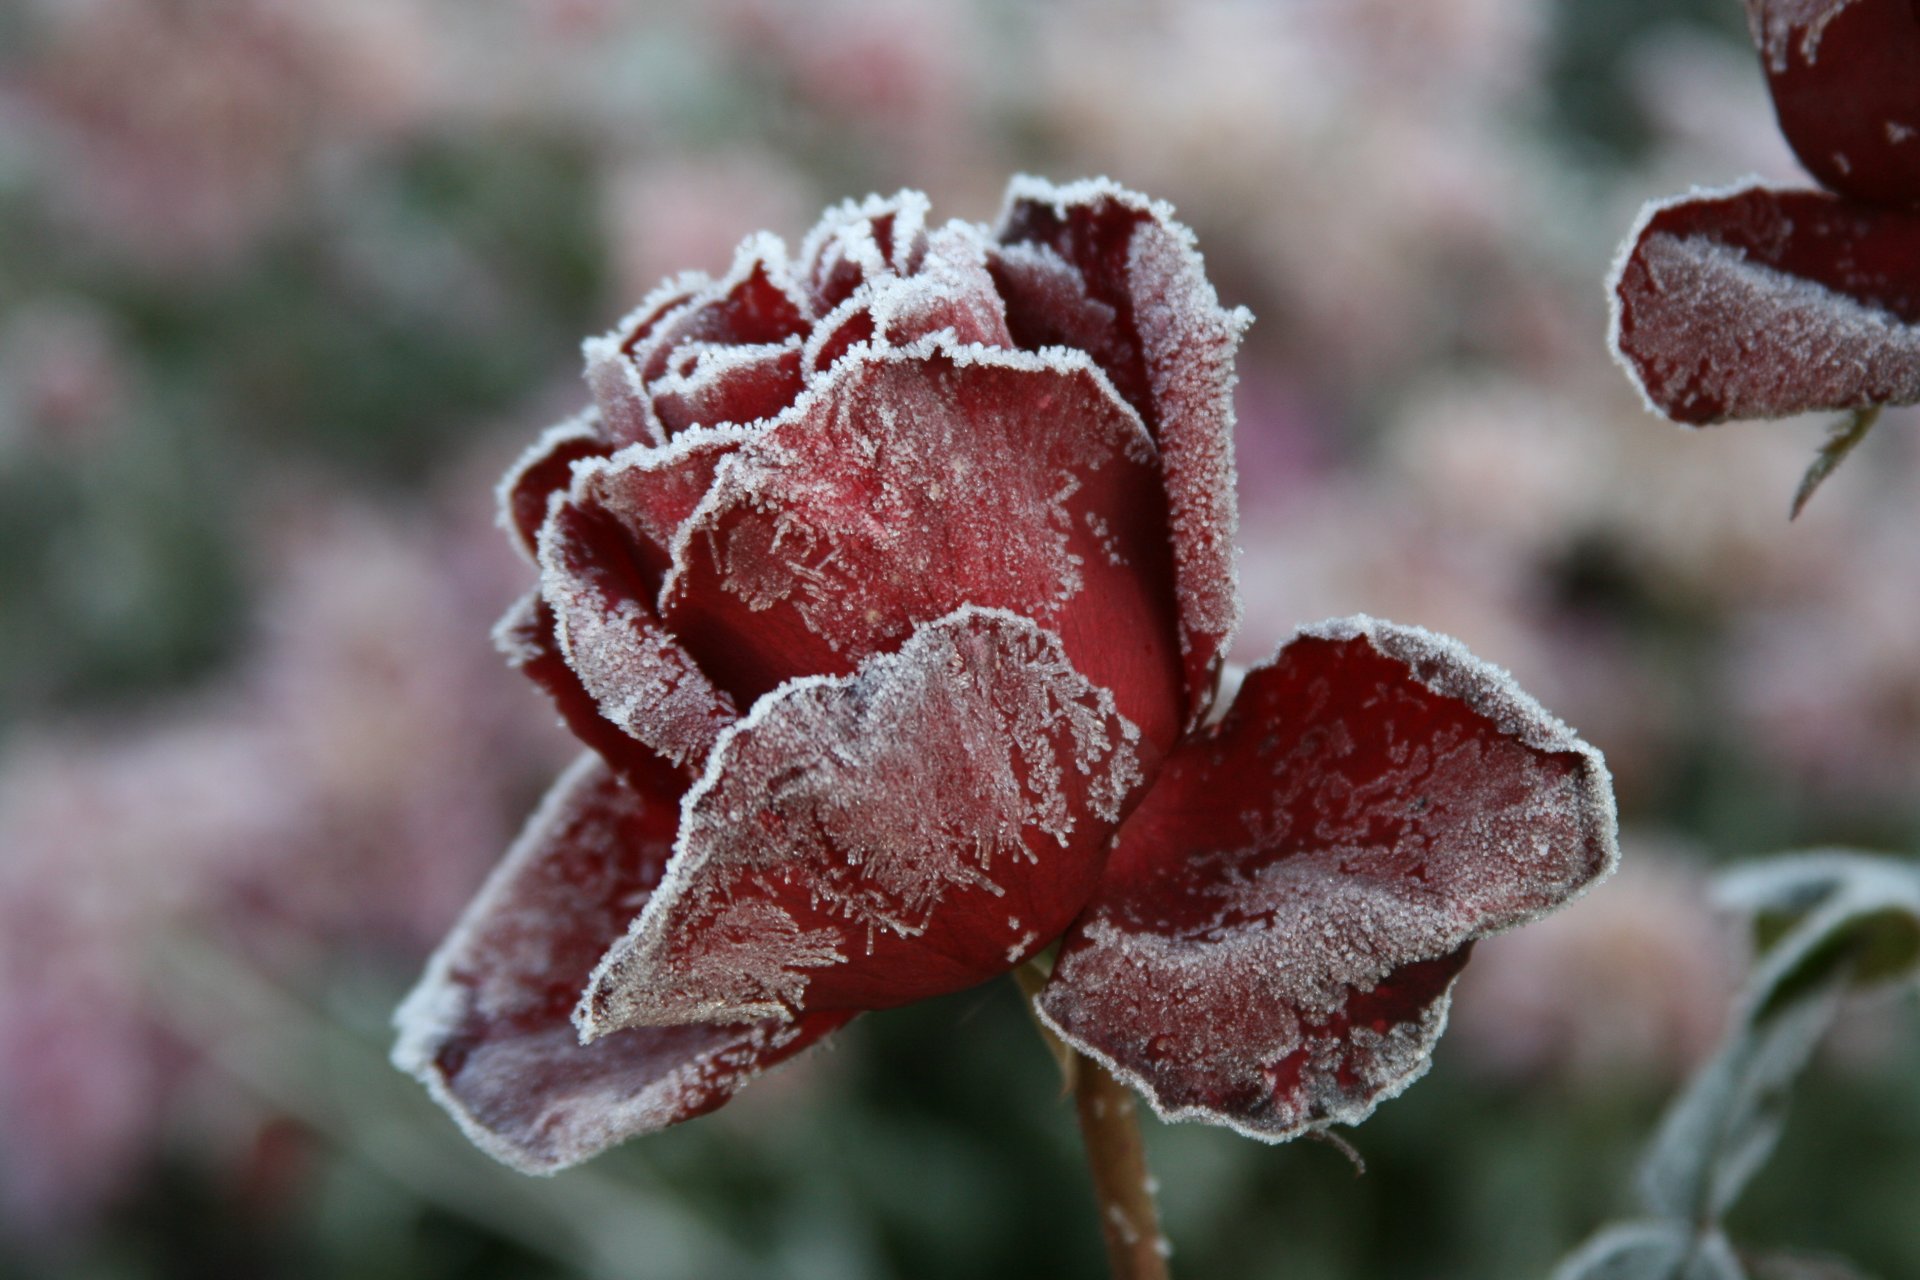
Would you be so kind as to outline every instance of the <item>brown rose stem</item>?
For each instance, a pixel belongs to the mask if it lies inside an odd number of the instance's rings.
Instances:
[[[1168,1280],[1167,1244],[1160,1232],[1153,1182],[1146,1165],[1134,1094],[1096,1061],[1078,1053],[1074,1055],[1075,1105],[1093,1180],[1113,1280]]]
[[[1061,1071],[1065,1090],[1072,1092],[1090,1168],[1113,1280],[1168,1280],[1167,1243],[1160,1233],[1154,1183],[1146,1164],[1134,1094],[1094,1060],[1063,1043],[1035,1013],[1034,1023]],[[1053,953],[1049,950],[1016,969],[1013,974],[1030,1011],[1051,970]]]

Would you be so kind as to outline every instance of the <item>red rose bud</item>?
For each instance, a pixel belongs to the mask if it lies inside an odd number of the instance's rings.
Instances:
[[[1275,1139],[1362,1116],[1422,1071],[1472,939],[1550,910],[1608,871],[1615,858],[1610,784],[1598,754],[1451,641],[1362,619],[1322,625],[1253,671],[1220,708],[1222,660],[1240,613],[1234,577],[1233,356],[1247,314],[1221,308],[1188,233],[1165,206],[1100,180],[1064,186],[1016,179],[998,227],[928,224],[926,198],[911,192],[832,210],[793,256],[772,236],[750,238],[725,277],[674,279],[585,353],[594,407],[544,435],[502,485],[502,522],[539,567],[540,585],[500,623],[500,646],[551,698],[589,752],[560,782],[402,1007],[396,1062],[422,1079],[482,1147],[517,1167],[543,1172],[720,1105],[757,1072],[800,1051],[858,1014],[976,985],[1065,940],[1040,1010],[1067,1040],[1142,1089],[1157,1107]]]

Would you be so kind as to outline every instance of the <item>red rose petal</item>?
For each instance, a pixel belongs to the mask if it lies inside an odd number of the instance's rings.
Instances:
[[[876,333],[873,307],[874,297],[872,289],[863,288],[847,299],[819,323],[805,345],[802,358],[803,370],[809,381],[815,380],[814,375],[827,371],[842,357],[859,344],[872,342]]]
[[[607,434],[615,444],[661,444],[667,439],[646,395],[644,385],[632,355],[651,338],[663,319],[687,306],[698,296],[714,287],[713,281],[703,273],[688,272],[659,286],[609,333],[584,341],[585,377]]]
[[[1112,697],[1074,670],[1058,640],[1024,617],[970,607],[919,629],[897,653],[873,656],[848,678],[795,680],[761,701],[721,742],[684,806],[679,847],[662,888],[630,935],[609,951],[578,1014],[584,1034],[600,1035],[626,1025],[758,1019],[824,1009],[880,1008],[963,988],[1010,969],[1067,926],[1096,882],[1102,846],[1142,774],[1138,731],[1117,713]]]
[[[804,291],[792,282],[784,246],[777,237],[762,233],[741,243],[729,274],[715,282],[693,272],[665,284],[617,329],[585,343],[586,377],[610,437],[618,444],[663,444],[670,433],[647,386],[667,374],[681,348],[691,345],[725,344],[780,347],[803,338],[812,324],[812,306]]]
[[[522,1171],[547,1173],[579,1162],[620,1141],[700,1115],[722,1104],[759,1071],[809,1046],[847,1020],[847,1013],[814,1014],[793,1023],[767,1022],[740,1027],[686,1026],[620,1031],[583,1048],[568,1017],[598,958],[648,901],[666,865],[680,808],[674,791],[636,792],[587,755],[563,777],[428,968],[426,975],[395,1017],[401,1033],[393,1055],[396,1065],[420,1078],[478,1146]]]
[[[599,426],[597,412],[590,410],[549,428],[508,470],[497,489],[501,524],[512,535],[516,546],[530,557],[535,557],[539,530],[546,517],[551,493],[566,490],[571,480],[573,462],[606,454],[610,446]]]
[[[1170,208],[1101,180],[1061,187],[1022,177],[1011,184],[998,238],[1008,246],[1043,246],[1080,274],[1089,305],[1075,305],[1071,288],[1029,256],[1003,253],[997,273],[1014,339],[1025,349],[1054,343],[1083,345],[1143,417],[1159,444],[1170,516],[1191,724],[1205,716],[1239,613],[1234,557],[1237,515],[1232,447],[1234,356],[1249,313],[1221,309],[1189,230],[1173,219]]]
[[[561,653],[551,609],[536,591],[518,600],[494,626],[493,642],[512,667],[522,673],[549,695],[567,728],[617,772],[642,790],[686,786],[686,772],[606,720]]]
[[[1920,3],[1915,0],[1747,0],[1750,22],[1765,67],[1782,131],[1807,169],[1829,189],[1868,203],[1920,210]]]
[[[955,345],[978,344],[1009,349],[1014,345],[1008,330],[1005,307],[987,267],[987,243],[974,228],[953,224],[932,234],[919,270],[876,287],[873,309],[876,330],[884,342],[901,348],[943,330],[952,334]]]
[[[1008,609],[1060,631],[1076,668],[1121,699],[1121,709],[1162,750],[1178,732],[1179,675],[1160,477],[1141,424],[1083,357],[937,348],[876,354],[842,367],[786,417],[759,433],[721,466],[710,497],[687,527],[674,573],[662,590],[662,616],[715,680],[746,704],[791,676],[844,673],[869,654],[895,647],[918,626],[967,603]]]
[[[811,323],[811,305],[789,281],[784,247],[779,238],[763,233],[744,241],[737,254],[735,266],[726,277],[686,305],[662,318],[653,333],[631,350],[631,357],[643,380],[649,383],[666,373],[677,350],[690,343],[728,343],[746,345],[782,345],[790,338],[804,337]]]
[[[601,461],[582,466],[573,484],[573,499],[578,505],[613,516],[630,536],[629,545],[646,595],[654,596],[671,565],[673,551],[682,528],[711,490],[719,463],[751,437],[749,431],[727,427],[686,432],[664,447],[631,446]]]
[[[605,720],[674,763],[699,767],[721,731],[738,717],[730,695],[717,688],[656,617],[617,531],[586,508],[571,502],[555,506],[540,534],[543,596],[554,617],[560,651]]]
[[[1614,350],[1653,409],[1681,422],[1702,425],[1734,418],[1777,417],[1812,411],[1920,402],[1920,214],[1881,210],[1810,191],[1780,191],[1757,186],[1649,205],[1623,250],[1612,281]]]
[[[800,340],[795,338],[778,345],[691,344],[681,348],[674,360],[685,368],[672,368],[647,387],[656,415],[670,437],[699,427],[751,423],[777,414],[794,401],[803,389]]]
[[[1499,673],[1439,636],[1357,618],[1307,631],[1247,678],[1225,720],[1182,743],[1115,838],[1098,895],[1067,937],[1038,1008],[1065,1039],[1111,1065],[1169,1117],[1205,1119],[1274,1141],[1329,1123],[1355,1123],[1422,1073],[1444,1021],[1446,995],[1473,939],[1544,914],[1608,872],[1615,858],[1611,787],[1601,758]]]
[[[924,193],[905,189],[889,197],[872,196],[859,203],[847,202],[829,211],[802,243],[798,256],[798,274],[812,294],[816,312],[823,314],[836,308],[864,284],[876,283],[889,275],[915,272],[926,244],[925,221],[930,206]]]

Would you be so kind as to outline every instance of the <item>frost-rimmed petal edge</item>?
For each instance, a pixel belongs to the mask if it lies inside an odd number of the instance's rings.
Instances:
[[[1809,412],[1920,402],[1920,320],[1908,322],[1888,309],[1814,277],[1753,260],[1741,249],[1714,239],[1708,249],[1724,276],[1739,273],[1743,284],[1772,290],[1768,303],[1779,308],[1795,292],[1804,311],[1829,310],[1821,319],[1829,326],[1853,327],[1852,345],[1894,363],[1869,373],[1863,355],[1828,351],[1825,388],[1754,393],[1742,390],[1741,378],[1722,374],[1717,389],[1702,393],[1681,385],[1665,401],[1629,347],[1626,285],[1629,272],[1643,268],[1647,242],[1656,235],[1682,246],[1705,233],[1683,236],[1653,229],[1660,218],[1752,198],[1773,203],[1823,201],[1837,214],[1865,219],[1914,218],[1914,238],[1920,244],[1920,213],[1907,214],[1846,201],[1829,193],[1786,187],[1750,178],[1721,187],[1697,187],[1683,194],[1647,201],[1619,246],[1606,279],[1609,310],[1608,339],[1610,353],[1632,383],[1648,413],[1695,428],[1743,418],[1781,418]],[[1690,321],[1685,346],[1701,349],[1700,337],[1719,338],[1712,324],[1698,330]],[[1777,341],[1778,316],[1756,334],[1767,341]],[[1907,287],[1920,308],[1920,266]],[[1794,233],[1792,221],[1783,217],[1787,237]],[[1733,394],[1749,397],[1738,405],[1729,402]],[[1742,361],[1750,360],[1751,351],[1741,351]],[[1839,344],[1829,335],[1829,349]]]
[[[1048,986],[1035,1002],[1036,1013],[1049,1029],[1142,1094],[1164,1121],[1198,1120],[1221,1125],[1264,1142],[1280,1142],[1334,1124],[1356,1124],[1417,1080],[1431,1066],[1431,1050],[1444,1029],[1451,990],[1474,941],[1532,921],[1576,899],[1606,878],[1618,863],[1618,845],[1610,779],[1602,755],[1520,689],[1508,673],[1477,658],[1452,639],[1360,615],[1303,627],[1248,679],[1258,681],[1299,641],[1364,642],[1376,656],[1401,665],[1409,677],[1438,698],[1463,704],[1472,715],[1488,721],[1499,734],[1544,757],[1571,757],[1573,803],[1568,809],[1580,849],[1590,850],[1590,865],[1568,864],[1574,878],[1536,907],[1503,910],[1433,947],[1435,954],[1394,960],[1370,986],[1349,986],[1337,1015],[1350,1028],[1345,1009],[1357,992],[1365,1002],[1392,981],[1409,985],[1413,1000],[1398,991],[1385,997],[1391,1007],[1407,1008],[1413,1015],[1393,1020],[1394,1029],[1412,1025],[1413,1038],[1395,1047],[1401,1066],[1385,1078],[1363,1081],[1363,1094],[1282,1125],[1253,1123],[1254,1099],[1209,1104],[1167,1097],[1155,1083],[1147,1062],[1088,1038],[1091,1033],[1111,1034],[1118,1019],[1111,1009],[1079,1019],[1093,1024],[1089,1035],[1074,1028],[1075,1015],[1063,1011],[1063,984],[1072,984],[1076,947],[1093,927],[1112,927],[1100,894],[1069,935]],[[1157,1024],[1136,1012],[1125,1017],[1127,1036],[1163,1056],[1174,1048],[1170,1022]],[[1310,1041],[1297,1039],[1298,1046],[1271,1067],[1291,1067],[1296,1088]],[[1177,754],[1162,772],[1163,781],[1181,766]],[[1116,846],[1129,836],[1125,825],[1115,836]],[[1269,1073],[1268,1086],[1277,1092],[1282,1085]],[[1209,806],[1219,808],[1218,794],[1209,791]],[[1261,857],[1257,850],[1228,858]],[[1309,1029],[1303,1017],[1295,1029]]]
[[[1138,415],[1086,353],[1060,347],[1036,352],[961,343],[942,329],[904,347],[856,344],[786,412],[755,427],[755,436],[720,464],[706,498],[681,526],[659,594],[660,615],[743,706],[789,675],[845,673],[862,655],[899,644],[913,628],[968,602],[1009,608],[1063,631],[1082,670],[1120,695],[1129,712],[1163,749],[1178,732],[1179,708],[1160,705],[1179,696],[1180,664],[1156,450]],[[844,487],[871,466],[863,441],[888,457],[883,507]],[[957,535],[961,551],[944,577],[898,571]],[[1012,525],[1004,542],[958,529],[989,509],[1005,512]],[[1053,415],[1029,432],[1005,431],[1026,399],[1055,403]],[[967,500],[955,480],[979,486],[995,475],[1009,482]],[[889,410],[896,396],[925,397],[919,409]],[[979,576],[998,558],[1009,570],[988,580]],[[847,500],[848,525],[824,507]],[[892,543],[887,562],[859,559]]]
[[[629,1026],[809,1016],[809,987],[830,986],[826,1007],[877,1008],[966,987],[1009,969],[1055,936],[1080,908],[1098,875],[1098,852],[1140,782],[1138,730],[1115,708],[1112,694],[1075,672],[1057,636],[1009,611],[968,606],[920,627],[899,651],[872,655],[850,676],[789,679],[722,733],[702,776],[684,795],[674,854],[647,908],[601,960],[574,1015],[584,1040]],[[900,739],[921,699],[947,713],[927,741]],[[801,731],[816,755],[813,778],[783,735]],[[785,848],[730,847],[755,831],[781,833]],[[924,801],[944,786],[973,790],[925,810]],[[948,830],[943,814],[967,814],[963,830]],[[1051,840],[1062,853],[1056,864],[1038,856]],[[1025,866],[1016,882],[995,879],[1016,863]],[[862,799],[853,778],[883,789]],[[968,741],[966,729],[989,729]]]
[[[551,982],[549,948],[535,942],[535,972],[514,973],[515,930],[539,932],[538,918],[568,904],[540,900],[557,892],[546,865],[566,859],[585,824],[617,825],[647,803],[588,752],[562,774],[426,967],[424,974],[393,1017],[398,1035],[390,1056],[395,1066],[420,1081],[475,1146],[524,1174],[551,1175],[628,1138],[663,1128],[714,1109],[767,1069],[807,1049],[852,1015],[815,1015],[803,1026],[761,1024],[740,1028],[636,1029],[588,1048],[580,1044],[564,1008],[549,1014],[538,1009],[539,993],[525,984]],[[490,1050],[506,1058],[492,1065],[505,1080],[460,1083],[475,1055]],[[503,971],[465,974],[488,948],[507,947]],[[492,1043],[466,1043],[475,1017],[506,1027]],[[579,914],[562,909],[554,928],[580,927]],[[677,809],[671,792],[655,800]]]
[[[1213,702],[1220,668],[1243,614],[1236,581],[1237,485],[1233,449],[1235,352],[1254,316],[1246,307],[1222,308],[1192,230],[1179,221],[1172,206],[1099,176],[1058,185],[1036,175],[1020,174],[1010,180],[993,238],[1009,244],[1021,205],[1047,206],[1064,222],[1073,208],[1092,209],[1109,202],[1141,218],[1130,236],[1127,265],[1125,321],[1140,360],[1153,413],[1149,428],[1161,450],[1181,618],[1180,643],[1188,664],[1189,729],[1204,721]],[[1156,235],[1141,237],[1141,226],[1151,227]],[[1096,282],[1085,280],[1091,296]]]
[[[599,409],[590,407],[545,429],[510,465],[495,488],[495,522],[526,560],[538,564],[538,530],[546,517],[551,496],[569,488],[574,463],[605,454],[610,445],[603,433]]]

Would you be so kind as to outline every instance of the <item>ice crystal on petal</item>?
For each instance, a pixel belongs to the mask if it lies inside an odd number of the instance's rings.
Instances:
[[[1039,1008],[1062,1036],[1113,1065],[1171,1116],[1208,1119],[1275,1141],[1328,1122],[1354,1123],[1421,1074],[1445,1019],[1446,997],[1474,939],[1553,909],[1610,869],[1615,857],[1610,787],[1599,757],[1494,670],[1451,643],[1416,630],[1356,618],[1308,630],[1245,680],[1224,720],[1181,746],[1114,841],[1102,892],[1067,940]]]
[[[705,758],[720,730],[738,716],[732,698],[710,680],[596,546],[607,541],[581,509],[561,503],[542,529],[540,546],[544,597],[555,619],[555,632],[565,659],[606,720],[676,764],[697,764]]]
[[[645,796],[615,779],[597,759],[587,755],[564,775],[398,1012],[394,1063],[423,1081],[479,1147],[523,1171],[549,1174],[635,1134],[655,1130],[713,1109],[764,1068],[801,1050],[846,1020],[846,1015],[819,1015],[799,1023],[649,1028],[623,1032],[582,1047],[567,1015],[599,954],[646,901],[666,864],[677,806],[672,794]]]
[[[1797,52],[1801,60],[1809,64],[1818,62],[1821,39],[1828,25],[1857,0],[1747,0],[1749,23],[1753,38],[1769,70],[1777,73],[1786,72],[1794,35],[1799,35]]]
[[[1180,615],[1180,643],[1186,661],[1190,724],[1205,716],[1225,650],[1241,615],[1234,562],[1237,515],[1232,447],[1234,354],[1250,313],[1221,308],[1189,230],[1174,219],[1171,208],[1101,179],[1059,186],[1023,176],[1011,183],[998,234],[997,277],[1008,296],[1010,325],[1021,346],[1071,342],[1090,353],[1140,413],[1159,445],[1169,509]],[[1055,265],[1056,261],[1079,274],[1080,288]]]
[[[964,603],[1011,609],[1050,627],[1069,615],[1102,619],[1138,641],[1138,648],[1116,649],[1109,635],[1075,630],[1066,639],[1088,677],[1121,693],[1125,710],[1166,742],[1157,705],[1170,687],[1173,637],[1160,486],[1152,447],[1137,417],[1083,355],[1061,351],[1033,354],[982,347],[955,348],[938,335],[904,351],[856,351],[815,390],[722,463],[707,499],[683,528],[672,573],[662,589],[662,616],[724,686],[748,698],[795,674],[842,671]],[[1105,522],[1106,537],[1096,536],[1083,517],[1090,512]]]
[[[650,908],[599,969],[578,1017],[589,1035],[628,1025],[743,1019],[821,1006],[810,988],[852,958],[868,1002],[890,1003],[968,984],[1006,966],[1007,933],[996,924],[1012,914],[1036,934],[1061,928],[1079,899],[1033,889],[1092,882],[1099,846],[1140,778],[1136,729],[1115,710],[1112,696],[1076,673],[1056,639],[1024,617],[971,607],[920,629],[897,653],[870,657],[852,677],[796,680],[762,700],[717,746],[702,781],[687,795],[674,864]]]
[[[683,346],[667,372],[649,384],[647,391],[665,432],[675,437],[695,427],[750,423],[773,416],[790,404],[803,388],[800,336],[796,334],[783,342],[751,345],[700,343]]]
[[[536,559],[539,529],[546,517],[550,495],[568,488],[574,462],[604,454],[609,446],[600,428],[598,411],[591,409],[547,429],[511,466],[497,487],[498,522],[511,536],[516,547],[530,559]]]

